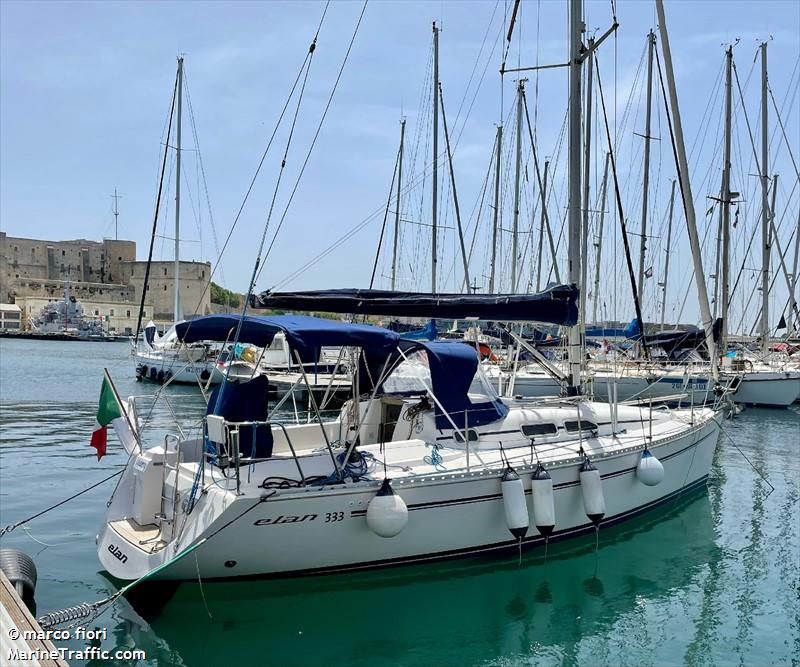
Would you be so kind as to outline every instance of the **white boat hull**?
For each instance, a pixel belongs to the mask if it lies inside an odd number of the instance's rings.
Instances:
[[[190,557],[179,560],[154,576],[167,579],[197,579],[198,571],[204,579],[249,576],[284,576],[378,567],[516,548],[518,544],[507,528],[500,485],[503,464],[494,467],[478,466],[471,472],[460,468],[397,478],[392,484],[409,508],[409,523],[399,535],[389,539],[376,536],[366,524],[366,510],[381,481],[374,479],[337,486],[260,490],[259,463],[242,475],[253,482],[238,495],[229,480],[209,485],[182,529],[180,541],[171,540],[162,550],[153,551],[130,540],[109,521],[98,537],[98,554],[103,565],[113,576],[126,580],[138,578],[202,539],[207,539]],[[700,410],[694,426],[656,436],[649,448],[665,467],[665,479],[657,486],[646,486],[637,479],[636,468],[642,454],[643,441],[640,435],[603,438],[602,453],[594,457],[590,439],[582,440],[601,475],[607,510],[600,526],[619,522],[668,500],[691,487],[703,483],[709,473],[719,432],[717,417],[709,410]],[[553,479],[556,524],[552,539],[570,538],[595,529],[584,512],[578,469],[582,460],[575,446],[575,456],[547,467]],[[527,446],[506,450],[524,483],[529,515],[533,518],[530,483],[533,467]],[[114,498],[109,514],[124,514],[129,499],[123,491]],[[529,547],[544,541],[532,524],[522,544]],[[181,489],[191,484],[195,471],[188,465],[181,475]],[[427,447],[423,441],[407,441],[406,448]],[[119,485],[124,490],[129,483],[130,465]],[[284,474],[290,474],[295,462],[286,458]],[[490,456],[488,449],[473,452],[473,462],[481,455]]]
[[[221,381],[222,377],[216,370],[216,363],[212,360],[197,359],[192,361],[181,357],[181,355],[158,351],[151,352],[138,351],[134,352],[135,368],[145,370],[141,375],[142,379],[162,383],[168,380],[175,383],[196,385],[200,383],[205,384],[210,383],[215,384]]]
[[[733,400],[738,403],[771,407],[789,407],[800,395],[800,371],[756,371],[751,373],[744,373],[737,390],[733,396]]]

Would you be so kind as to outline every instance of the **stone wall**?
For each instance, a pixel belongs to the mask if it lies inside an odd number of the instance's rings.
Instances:
[[[65,283],[69,281],[71,294],[83,304],[87,313],[97,311],[99,316],[113,318],[109,321],[113,331],[125,332],[132,318],[134,328],[143,289],[146,261],[136,261],[136,245],[134,241],[106,239],[100,242],[82,239],[63,241],[50,241],[12,237],[0,231],[0,303],[24,303],[24,318],[37,315],[43,304],[63,299]],[[174,263],[170,261],[152,262],[146,299],[148,313],[145,319],[153,319],[160,325],[170,325],[174,320]],[[180,265],[180,291],[182,316],[204,315],[210,313],[210,288],[207,288],[211,273],[210,263],[182,261]],[[132,315],[118,316],[129,311]]]
[[[136,256],[136,244],[132,241],[106,239],[100,242],[83,239],[60,241],[51,241],[8,236],[5,232],[0,232],[0,302],[10,302],[17,294],[24,295],[18,288],[28,280],[70,281],[76,283],[110,283],[123,284],[121,263],[134,261]]]
[[[180,287],[182,316],[188,318],[194,315],[204,315],[210,313],[210,288],[207,288],[211,270],[210,263],[196,262],[180,262]],[[154,304],[156,319],[171,320],[174,316],[174,262],[151,262],[147,300]],[[140,299],[147,263],[142,261],[123,263],[122,272],[124,282],[133,288],[136,300]]]

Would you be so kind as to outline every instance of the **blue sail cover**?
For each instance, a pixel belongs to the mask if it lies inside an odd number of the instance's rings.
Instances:
[[[283,332],[291,348],[302,354],[326,346],[353,346],[387,355],[395,349],[400,338],[398,333],[377,327],[363,324],[351,324],[307,316],[245,316],[243,321],[240,315],[210,315],[182,322],[175,326],[178,339],[185,343],[204,341],[233,342],[238,325],[242,321],[239,342],[264,347],[268,346],[277,332]]]
[[[475,348],[458,341],[434,341],[419,344],[426,350],[430,369],[433,393],[459,430],[481,426],[502,419],[508,412],[508,408],[499,400],[493,399],[480,403],[473,403],[467,395],[478,367],[478,357]],[[437,405],[435,409],[436,428],[441,429],[452,429],[453,425]]]
[[[413,330],[409,330],[400,332],[404,340],[426,340],[431,341],[436,340],[438,333],[435,320],[431,319],[423,328]]]
[[[533,321],[564,325],[576,325],[578,318],[577,300],[579,291],[575,285],[556,285],[538,294],[521,295],[505,294],[474,294],[470,295],[447,293],[434,294],[367,289],[341,289],[279,293],[268,291],[252,297],[252,307],[353,314],[462,319],[476,319],[502,321]]]
[[[617,338],[635,339],[640,337],[641,331],[636,318],[634,318],[625,328],[607,328],[600,326],[587,326],[585,329],[585,336],[590,337]]]

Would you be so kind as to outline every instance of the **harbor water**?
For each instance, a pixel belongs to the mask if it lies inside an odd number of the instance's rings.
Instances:
[[[684,495],[666,506],[589,537],[525,551],[519,559],[472,558],[358,574],[269,581],[261,580],[147,585],[129,600],[121,600],[93,622],[94,627],[107,629],[106,638],[95,643],[110,650],[136,647],[147,654],[137,665],[191,667],[325,665],[513,666],[519,665],[800,665],[800,412],[795,405],[787,410],[747,410],[725,425],[707,488]],[[125,453],[111,435],[108,455],[98,462],[89,443],[104,367],[108,369],[122,395],[140,394],[154,387],[135,383],[127,344],[3,340],[0,344],[0,526],[16,522],[104,478],[126,462]],[[106,597],[118,589],[100,570],[94,544],[113,485],[112,481],[4,536],[1,546],[19,548],[34,557],[39,575],[36,596],[38,614]],[[173,392],[203,408],[196,390],[178,388]],[[81,650],[92,642],[70,640],[68,647]]]

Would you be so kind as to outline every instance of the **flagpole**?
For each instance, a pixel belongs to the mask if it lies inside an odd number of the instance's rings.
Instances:
[[[107,379],[115,399],[122,410],[130,430],[134,437],[141,453],[143,451],[137,429],[135,429],[130,419],[127,408],[121,399],[119,394],[107,368],[104,367],[103,371],[105,379]]]

